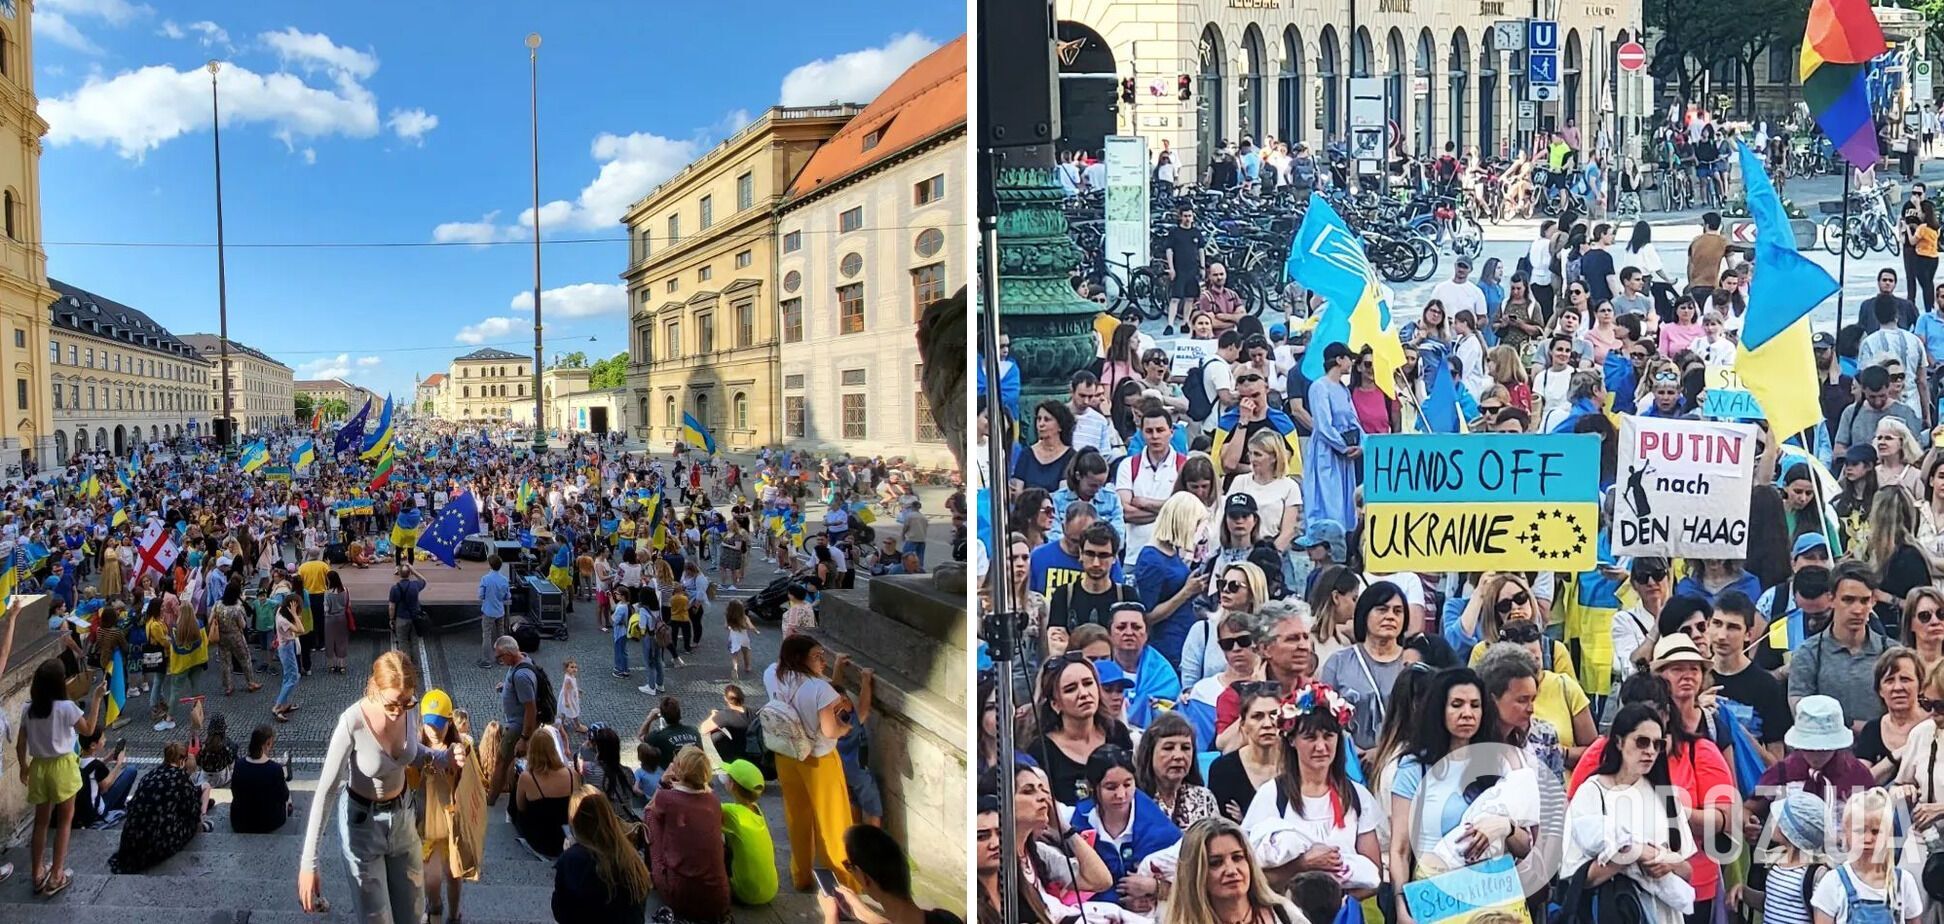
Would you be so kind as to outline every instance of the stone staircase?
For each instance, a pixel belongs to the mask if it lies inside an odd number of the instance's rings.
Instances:
[[[216,790],[215,831],[198,834],[186,849],[156,867],[139,874],[117,875],[108,872],[108,859],[120,847],[121,829],[72,831],[67,865],[75,871],[73,885],[52,900],[33,896],[25,846],[0,852],[0,860],[16,864],[16,874],[0,886],[0,920],[10,924],[304,924],[355,919],[354,888],[337,840],[335,817],[327,819],[319,850],[324,895],[332,907],[328,914],[304,914],[296,899],[296,876],[304,822],[317,782],[301,778],[291,783],[297,813],[275,834],[238,835],[228,829],[228,790]],[[553,866],[519,845],[501,804],[490,811],[481,880],[465,883],[460,907],[465,922],[552,922]],[[737,922],[814,921],[814,900],[788,891],[787,882],[776,903],[762,908],[735,908]],[[650,914],[659,905],[651,893]]]

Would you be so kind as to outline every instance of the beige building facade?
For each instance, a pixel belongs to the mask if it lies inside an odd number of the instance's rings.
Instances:
[[[440,417],[439,404],[443,390],[442,386],[447,378],[447,373],[435,373],[415,382],[415,397],[413,409],[415,414],[436,418]]]
[[[780,405],[777,401],[779,328],[775,241],[776,209],[799,171],[826,140],[862,110],[854,104],[814,107],[773,107],[632,205],[624,217],[631,240],[630,264],[623,273],[630,300],[629,388],[635,401],[629,425],[653,448],[666,448],[678,441],[685,412],[708,426],[722,449],[739,452],[778,443],[781,435]]]
[[[533,419],[534,397],[531,392],[532,357],[493,348],[483,348],[454,359],[442,386],[441,419],[462,422],[506,422],[531,428]]]
[[[0,5],[0,127],[4,128],[5,143],[0,143],[0,366],[6,369],[6,396],[0,399],[0,471],[13,466],[46,465],[57,451],[48,351],[51,328],[48,307],[58,296],[47,280],[39,176],[39,162],[48,125],[37,113],[32,32],[33,3],[17,1]]]
[[[1511,0],[1371,0],[1346,6],[1278,0],[1076,0],[1060,6],[1062,149],[1100,150],[1106,134],[1145,135],[1153,152],[1167,142],[1184,174],[1199,177],[1218,141],[1273,137],[1317,149],[1347,133],[1349,77],[1383,78],[1388,119],[1397,125],[1405,151],[1435,152],[1447,141],[1493,153],[1522,140],[1517,103],[1527,96],[1524,53],[1497,47],[1493,24],[1533,15],[1533,6]],[[1535,127],[1594,126],[1604,98],[1612,98],[1613,56],[1621,43],[1640,36],[1642,0],[1557,0],[1550,5],[1559,27],[1559,99],[1536,104]],[[1134,104],[1119,103],[1120,81],[1131,76],[1137,82]],[[1190,100],[1179,100],[1179,80],[1188,77]]]
[[[298,380],[294,382],[294,393],[309,396],[315,407],[325,401],[334,400],[345,402],[347,415],[354,415],[368,400],[372,403],[374,415],[382,410],[384,397],[368,389],[339,378],[321,380]]]
[[[50,328],[46,358],[49,370],[55,459],[66,460],[75,452],[108,450],[123,458],[150,442],[206,435],[212,418],[210,392],[214,363],[138,310],[55,279],[49,282],[58,295],[48,306]]]
[[[788,446],[866,456],[901,456],[923,467],[950,468],[954,463],[922,395],[916,329],[923,309],[965,285],[969,187],[966,171],[965,41],[961,38],[916,63],[819,151],[796,179],[779,215],[782,441]]]
[[[230,339],[228,345],[231,415],[241,436],[254,436],[295,422],[294,370],[261,351]],[[219,417],[222,403],[221,339],[216,334],[182,334],[181,339],[214,363],[209,388],[212,417]]]

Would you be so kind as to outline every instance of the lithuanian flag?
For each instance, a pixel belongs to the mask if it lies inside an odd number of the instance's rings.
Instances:
[[[395,449],[388,445],[378,461],[377,467],[370,485],[370,489],[375,491],[387,484],[393,472],[395,459]]]

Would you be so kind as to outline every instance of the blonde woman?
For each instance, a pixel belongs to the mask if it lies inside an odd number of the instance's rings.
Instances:
[[[1217,644],[1217,629],[1228,616],[1237,615],[1253,620],[1255,612],[1267,601],[1267,579],[1262,570],[1252,562],[1238,561],[1219,568],[1215,588],[1218,607],[1193,623],[1181,648],[1180,670],[1184,689],[1189,689],[1202,679],[1220,673],[1226,662]]]
[[[699,748],[689,745],[678,750],[664,774],[662,785],[643,813],[646,837],[650,844],[651,878],[662,902],[682,920],[717,921],[730,912],[732,891],[723,845],[721,804],[709,787],[709,760]],[[831,866],[848,874],[844,853],[829,859]]]
[[[565,761],[553,727],[543,725],[529,738],[525,772],[520,775],[515,786],[515,826],[523,843],[536,853],[549,858],[557,858],[564,848],[564,832],[568,819],[570,798],[582,783],[576,769]]]
[[[1303,919],[1294,906],[1271,889],[1239,824],[1224,818],[1211,816],[1188,826],[1180,843],[1176,878],[1162,921],[1167,924],[1295,924]]]
[[[1921,467],[1921,491],[1914,495],[1923,499],[1918,505],[1919,519],[1918,535],[1932,556],[1944,558],[1944,451],[1933,451],[1926,454]]]
[[[1940,664],[1944,664],[1944,592],[1932,586],[1921,586],[1911,590],[1905,599],[1902,643],[1913,651],[1920,664],[1920,676],[1928,677]]]
[[[415,819],[413,794],[406,784],[407,770],[431,762],[441,770],[466,766],[465,752],[432,748],[422,744],[416,670],[399,651],[381,654],[373,664],[363,696],[340,714],[328,746],[317,792],[309,810],[298,875],[298,896],[306,913],[330,908],[323,900],[318,845],[325,817],[334,807],[338,817],[338,839],[356,884],[356,916],[366,921],[418,921],[424,919],[423,856]]]
[[[1191,602],[1206,592],[1207,574],[1197,567],[1197,542],[1208,516],[1207,510],[1194,495],[1182,491],[1169,497],[1157,513],[1149,543],[1135,558],[1133,576],[1147,614],[1151,642],[1164,652],[1179,651],[1181,641],[1192,632],[1195,618]]]
[[[1500,641],[1500,627],[1517,619],[1530,619],[1543,630],[1546,623],[1544,614],[1526,578],[1513,572],[1488,572],[1481,579],[1474,594],[1467,602],[1456,627],[1446,629],[1446,638],[1460,655],[1475,665],[1490,645]],[[1539,655],[1542,668],[1571,676],[1576,674],[1571,657],[1562,643],[1553,640],[1550,652],[1542,650]]]
[[[1254,500],[1258,516],[1257,538],[1272,541],[1279,552],[1286,554],[1299,531],[1302,515],[1302,490],[1299,482],[1288,474],[1288,453],[1284,438],[1270,429],[1263,429],[1248,440],[1246,454],[1249,468],[1233,478],[1227,496],[1248,495]]]
[[[1853,549],[1875,572],[1879,580],[1876,598],[1878,603],[1901,608],[1910,590],[1931,584],[1933,576],[1939,572],[1939,563],[1917,539],[1918,514],[1910,495],[1899,488],[1879,490],[1871,501],[1867,521],[1868,536],[1860,549]],[[1883,614],[1894,618],[1894,611]]]
[[[1916,438],[1901,420],[1886,416],[1877,425],[1872,442],[1878,457],[1876,471],[1879,489],[1895,484],[1904,487],[1913,498],[1926,495],[1922,485],[1923,476],[1918,466],[1922,462],[1923,451]]]

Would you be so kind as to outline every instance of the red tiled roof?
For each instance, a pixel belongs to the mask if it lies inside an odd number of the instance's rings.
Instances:
[[[818,149],[792,183],[788,196],[794,199],[871,166],[953,126],[962,126],[967,120],[967,38],[962,35],[911,66],[841,130]],[[877,136],[868,151],[863,144],[872,134]]]
[[[434,373],[424,379],[421,383],[422,386],[432,387],[436,387],[442,383],[446,377],[446,373]]]

